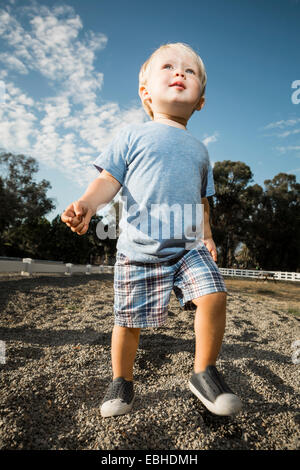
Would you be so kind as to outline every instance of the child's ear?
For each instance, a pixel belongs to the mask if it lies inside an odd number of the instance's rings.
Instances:
[[[139,95],[143,103],[144,102],[147,100],[150,100],[151,102],[151,99],[146,87],[145,86],[141,86],[139,89]]]
[[[206,97],[202,96],[199,101],[195,108],[195,110],[200,111],[203,107],[205,103],[205,98]]]

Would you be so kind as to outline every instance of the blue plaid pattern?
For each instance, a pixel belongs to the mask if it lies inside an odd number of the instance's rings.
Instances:
[[[160,263],[140,263],[132,262],[123,253],[118,253],[114,269],[114,303],[115,325],[135,328],[158,327],[164,324],[167,320],[170,297],[173,290],[182,307],[189,301],[198,297],[215,292],[227,292],[223,278],[217,266],[206,247],[204,246],[199,249],[190,250],[177,260]]]

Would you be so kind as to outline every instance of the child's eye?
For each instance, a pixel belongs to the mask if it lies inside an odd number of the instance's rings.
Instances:
[[[187,74],[188,73],[195,74],[194,70],[189,68],[190,69],[186,69]]]
[[[171,69],[172,67],[172,65],[170,64],[165,64],[163,67],[163,69]]]

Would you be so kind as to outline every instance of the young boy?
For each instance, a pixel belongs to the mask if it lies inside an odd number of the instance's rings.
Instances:
[[[194,370],[189,382],[190,389],[213,414],[226,415],[237,413],[242,407],[241,401],[227,385],[215,365],[222,343],[225,326],[226,304],[226,288],[221,274],[216,264],[217,254],[209,223],[209,204],[207,198],[215,193],[212,172],[206,147],[186,130],[187,123],[194,111],[201,111],[205,100],[206,74],[202,59],[188,46],[181,43],[163,45],[153,53],[141,68],[139,79],[139,95],[146,111],[152,119],[148,122],[124,127],[116,138],[100,155],[93,164],[101,173],[89,186],[81,199],[70,204],[60,218],[79,236],[86,233],[91,218],[99,207],[109,203],[122,187],[123,208],[114,274],[114,302],[115,322],[112,334],[112,359],[113,379],[102,402],[101,413],[103,417],[119,415],[130,411],[134,401],[133,368],[141,328],[162,326],[167,319],[167,311],[171,293],[173,289],[182,307],[192,301],[196,307],[194,327],[196,343],[194,365]],[[200,204],[204,209],[204,221],[197,217]],[[174,219],[173,224],[170,215],[170,206]]]

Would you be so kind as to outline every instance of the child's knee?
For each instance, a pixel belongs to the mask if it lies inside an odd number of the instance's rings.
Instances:
[[[126,326],[114,325],[114,331],[117,333],[125,335],[138,336],[139,336],[141,329],[141,328],[130,327]]]
[[[223,291],[218,291],[220,292],[216,292],[208,294],[192,299],[192,301],[197,307],[206,304],[210,303],[222,305],[226,304],[227,292]]]

